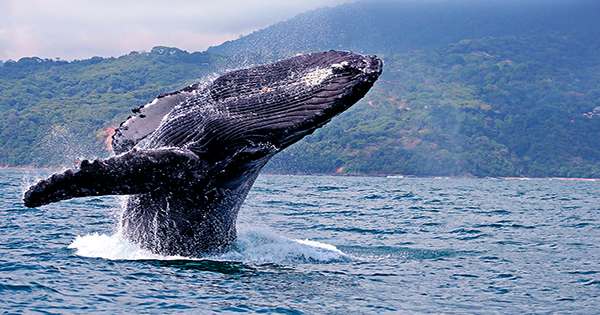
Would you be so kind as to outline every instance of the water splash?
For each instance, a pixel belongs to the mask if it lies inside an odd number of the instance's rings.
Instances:
[[[35,155],[42,157],[34,161],[35,166],[56,165],[66,168],[72,167],[76,165],[85,157],[95,157],[96,148],[94,145],[81,140],[82,137],[72,130],[70,126],[56,124],[51,126],[44,137],[42,138],[33,146],[34,150],[43,152]]]
[[[328,263],[340,261],[346,261],[350,259],[347,255],[332,245],[306,239],[301,240],[284,237],[268,230],[259,228],[250,228],[240,230],[238,239],[230,251],[219,255],[197,258],[193,258],[178,256],[165,256],[152,253],[127,240],[118,232],[112,235],[94,233],[83,236],[79,236],[67,247],[75,250],[75,254],[82,257],[101,258],[112,260],[203,260],[208,259],[218,261],[233,261],[254,264],[287,264],[310,263]]]
[[[306,239],[302,240],[284,237],[266,229],[253,227],[242,228],[232,250],[219,256],[213,258],[262,264],[269,263],[328,263],[349,260],[348,256],[334,246],[329,244]]]
[[[67,247],[76,250],[76,254],[83,257],[102,258],[112,260],[140,260],[155,259],[172,260],[181,259],[184,257],[170,256],[162,256],[154,254],[147,250],[142,249],[137,245],[126,240],[119,233],[111,235],[95,233],[82,236],[77,236],[75,240]]]

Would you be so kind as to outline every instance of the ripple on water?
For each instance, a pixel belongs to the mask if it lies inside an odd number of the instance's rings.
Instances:
[[[0,173],[0,203],[0,309],[19,312],[61,313],[88,312],[120,313],[125,309],[140,313],[263,312],[296,313],[484,313],[497,311],[503,313],[569,313],[596,314],[600,301],[600,225],[598,221],[600,198],[600,182],[588,183],[563,182],[543,180],[513,181],[485,179],[449,179],[415,178],[397,179],[300,176],[260,176],[240,212],[240,238],[228,253],[193,259],[154,255],[122,239],[114,231],[120,207],[119,198],[99,197],[63,202],[37,209],[25,209],[20,202],[29,177],[44,173],[13,171]]]
[[[339,191],[345,190],[349,187],[339,186],[329,186],[323,185],[325,186],[318,186],[317,185],[316,190],[320,192]]]
[[[421,200],[423,199],[411,192],[406,192],[408,193],[398,194],[391,198],[394,200]]]
[[[368,200],[373,200],[384,199],[386,198],[382,195],[376,194],[367,194],[369,195],[362,196],[361,199]]]
[[[460,251],[449,249],[428,249],[407,247],[387,246],[373,246],[369,247],[361,246],[340,246],[339,248],[349,255],[358,259],[362,257],[396,258],[401,258],[405,260],[434,260],[459,256],[476,254],[478,252],[472,251]]]

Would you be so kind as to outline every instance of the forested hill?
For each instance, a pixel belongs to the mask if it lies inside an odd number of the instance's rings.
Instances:
[[[107,154],[105,143],[110,128],[117,126],[131,113],[131,109],[151,101],[157,95],[178,89],[206,75],[215,71],[216,59],[205,53],[190,53],[175,48],[155,47],[149,52],[135,52],[116,58],[94,58],[70,62],[37,58],[22,58],[18,62],[10,61],[0,64],[0,165],[43,165],[69,163],[82,156],[101,156]]]
[[[367,99],[309,138],[279,156],[270,166],[273,171],[365,173],[440,175],[470,174],[480,176],[497,175],[558,176],[600,176],[600,3],[596,1],[473,1],[363,1],[307,13],[236,40],[208,49],[209,53],[228,56],[235,64],[271,60],[301,52],[329,49],[345,49],[383,56],[385,63],[384,75]]]
[[[593,1],[363,1],[310,12],[200,53],[188,53],[174,48],[158,47],[147,53],[134,53],[118,58],[100,58],[71,62],[27,58],[0,65],[0,111],[0,164],[60,163],[79,155],[103,154],[104,129],[118,124],[132,107],[142,104],[162,92],[175,89],[213,71],[269,61],[301,52],[329,49],[344,49],[381,55],[385,62],[384,75],[366,99],[308,138],[285,151],[268,166],[269,171],[286,172],[503,176],[559,176],[600,177],[600,5]]]
[[[511,36],[528,34],[533,35],[547,35],[559,33],[590,39],[597,38],[600,34],[598,18],[600,5],[596,0],[398,0],[365,0],[334,7],[307,12],[287,21],[281,22],[237,40],[226,42],[218,46],[209,48],[208,52],[222,55],[233,56],[242,61],[277,59],[298,53],[327,49],[341,49],[369,53],[375,52],[388,54],[401,53],[416,50],[441,48],[464,39]]]

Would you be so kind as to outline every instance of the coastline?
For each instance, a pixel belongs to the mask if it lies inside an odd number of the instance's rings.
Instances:
[[[389,174],[371,174],[349,173],[289,173],[267,172],[262,172],[261,175],[290,176],[323,176],[346,177],[382,177],[390,179],[430,178],[435,179],[489,179],[512,180],[518,180],[522,181],[533,180],[549,180],[566,181],[589,182],[600,182],[600,178],[580,177],[563,177],[559,176],[539,177],[515,176],[476,176],[467,174],[465,175],[453,175],[449,176],[443,175],[411,175]],[[50,167],[26,166],[20,166],[0,165],[0,170],[11,170],[32,171],[36,170],[45,171],[58,171],[67,169],[69,167],[61,166]]]

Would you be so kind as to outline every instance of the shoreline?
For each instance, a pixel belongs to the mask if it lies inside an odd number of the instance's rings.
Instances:
[[[504,180],[518,180],[522,181],[535,180],[549,180],[570,181],[593,182],[600,182],[600,178],[570,177],[505,177],[483,176],[459,175],[446,176],[432,175],[388,175],[366,174],[339,174],[333,173],[329,174],[317,173],[312,174],[294,173],[287,174],[283,173],[270,173],[266,172],[261,175],[280,176],[315,176],[346,177],[369,177],[393,179],[420,179],[424,178],[433,179],[481,179]]]
[[[547,177],[505,176],[484,176],[462,175],[453,175],[449,176],[443,175],[410,175],[388,174],[359,174],[321,173],[281,173],[263,172],[262,175],[289,176],[323,176],[346,177],[376,177],[392,179],[430,178],[433,179],[490,179],[513,180],[519,180],[523,181],[532,180],[550,180],[567,181],[590,182],[600,182],[600,178],[578,177],[571,177],[551,176]],[[0,165],[0,170],[13,170],[32,171],[36,170],[49,171],[57,171],[67,169],[67,167],[47,167],[25,166],[14,166]]]

